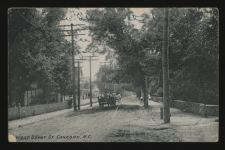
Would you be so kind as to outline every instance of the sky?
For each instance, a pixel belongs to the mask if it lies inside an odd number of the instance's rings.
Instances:
[[[68,24],[66,25],[73,23],[74,25],[80,24],[84,24],[84,26],[88,26],[88,23],[79,19],[79,13],[81,17],[82,16],[85,16],[87,10],[94,9],[96,8],[78,8],[80,9],[74,8],[68,8],[66,16],[66,20],[61,21],[60,25],[61,24]],[[77,33],[80,34],[85,34],[83,35],[79,35],[74,39],[80,48],[79,50],[80,52],[85,51],[85,50],[89,43],[90,44],[92,39],[91,38],[88,34],[90,32],[87,30],[83,30]],[[106,61],[105,59],[105,55],[103,55],[95,54],[99,57],[95,57],[92,59],[97,59],[99,60],[92,61],[92,80],[96,80],[96,76],[95,76],[99,69],[102,64],[103,66],[103,63],[100,63]],[[88,60],[84,60],[81,64],[82,71],[85,79],[90,77],[90,65]],[[151,10],[151,8],[130,8],[131,11],[137,16],[139,16],[143,14],[143,13],[147,13],[149,14]],[[135,25],[134,26],[135,28],[140,29],[142,25],[138,20],[133,20],[131,21],[130,22]],[[82,53],[83,56],[89,56],[92,54],[86,53]],[[68,37],[64,37],[69,41],[71,41],[71,37],[67,36]],[[82,57],[80,56],[76,56],[75,59],[75,60]],[[64,28],[66,29],[70,29],[70,27],[68,28]],[[78,28],[75,26],[74,29]],[[83,58],[86,59],[88,58]]]

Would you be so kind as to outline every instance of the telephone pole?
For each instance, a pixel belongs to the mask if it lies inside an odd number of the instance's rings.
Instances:
[[[92,80],[91,75],[92,77],[91,70],[91,64],[93,60],[99,60],[97,59],[92,59],[92,57],[99,57],[97,56],[83,56],[85,57],[89,57],[90,73],[90,107],[92,107]]]
[[[78,95],[78,110],[80,110],[80,97],[81,93],[80,86],[80,72],[81,66],[80,68],[80,63],[84,63],[79,60],[87,60],[85,59],[77,59],[77,62],[74,63],[78,63],[77,69],[78,75],[77,73],[78,80],[77,78],[78,82],[77,85],[78,83],[78,93],[77,91]]]
[[[91,57],[92,59],[91,55],[89,58],[90,70],[90,107],[92,107],[92,84],[91,81],[92,83],[91,78]]]
[[[87,25],[85,28],[85,24],[75,24],[75,25],[71,23],[72,24],[61,25],[57,25],[57,27],[69,27],[71,28],[66,30],[64,29],[60,31],[64,32],[68,33],[68,32],[71,34],[62,35],[65,36],[71,36],[72,52],[72,76],[73,80],[72,78],[73,82],[73,95],[74,111],[78,110],[76,108],[76,97],[75,84],[76,86],[75,81],[75,65],[74,67],[75,63],[74,65],[75,61],[75,57],[74,59],[75,55],[74,46],[74,31],[76,32],[82,30],[88,30],[88,29]],[[75,29],[73,29],[73,26],[83,26],[83,28]],[[76,34],[78,33],[75,34],[76,36],[79,35],[86,35],[84,34]],[[32,24],[33,26],[37,28],[37,27]],[[45,30],[40,29],[43,31]]]
[[[73,73],[73,102],[74,106],[73,104],[74,108],[74,112],[75,111],[77,110],[76,105],[76,98],[75,83],[75,65],[74,50],[74,40],[73,29],[73,25],[71,22],[71,33],[72,47],[72,64],[73,62],[72,66],[73,70],[72,69]]]
[[[170,108],[169,91],[169,82],[168,84],[169,76],[168,59],[168,28],[169,16],[169,12],[168,8],[164,8],[164,19],[163,34],[163,39],[162,56],[162,61],[163,79],[163,117],[164,123],[169,123],[170,121]]]
[[[80,62],[78,60],[78,110],[80,110],[80,92],[81,94],[80,89]]]
[[[75,58],[74,58],[76,54],[75,55],[74,44],[74,31],[85,30],[86,30],[85,28],[77,29],[73,29],[74,26],[78,26],[83,25],[85,24],[79,24],[73,25],[72,23],[69,25],[59,25],[59,27],[70,27],[70,31],[69,29],[67,30],[63,29],[65,30],[62,30],[62,31],[67,33],[70,32],[70,34],[63,35],[66,36],[71,36],[72,56],[72,76],[73,80],[72,78],[73,85],[72,83],[73,87],[72,86],[73,90],[72,88],[73,91],[73,97],[74,111],[77,111],[76,98],[76,92],[75,87],[76,83],[74,82],[76,82],[75,77]],[[83,34],[75,34],[78,35],[85,35]]]

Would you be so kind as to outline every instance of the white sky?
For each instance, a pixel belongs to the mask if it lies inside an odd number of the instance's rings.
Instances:
[[[84,24],[88,26],[88,23],[84,21],[79,20],[78,16],[77,15],[78,13],[82,13],[84,17],[86,13],[86,10],[94,9],[96,8],[78,8],[80,9],[74,8],[68,8],[67,14],[66,15],[66,19],[68,20],[64,20],[60,23],[63,24],[68,24],[66,25],[73,23],[74,25],[79,24]],[[87,30],[83,30],[77,33],[86,34],[77,36],[78,37],[73,40],[78,41],[75,43],[81,47],[80,52],[85,51],[86,48],[89,43],[91,43],[91,38],[92,37],[88,36],[89,31]],[[95,54],[99,56],[100,57],[94,57],[94,59],[99,59],[92,62],[92,80],[94,80],[96,79],[95,75],[98,71],[102,63],[99,62],[105,62],[105,55],[103,55]],[[86,60],[81,63],[82,70],[85,78],[88,78],[90,75],[89,61],[87,60]],[[139,16],[144,13],[150,13],[151,8],[130,8],[131,12],[132,10],[136,16]],[[137,21],[138,20],[134,20],[130,22],[133,24],[134,24],[135,28],[140,29],[142,25],[142,24]],[[88,56],[92,54],[83,53],[82,55],[84,56]],[[65,38],[69,41],[71,41],[71,37],[67,37]],[[70,29],[70,27],[66,28],[64,29]],[[75,57],[75,59],[77,58],[79,57]],[[76,29],[76,27],[73,28]],[[86,42],[85,40],[86,38]]]

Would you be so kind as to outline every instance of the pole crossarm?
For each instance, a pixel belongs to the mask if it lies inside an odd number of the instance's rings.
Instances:
[[[62,35],[65,36],[75,36],[71,34],[67,34],[69,35]],[[87,35],[85,34],[75,34],[78,35]]]
[[[89,59],[87,59],[76,59],[80,61],[87,60]]]
[[[86,30],[85,28],[81,29],[75,29],[73,30],[76,34],[77,31]],[[71,30],[60,30],[63,32],[71,32]]]
[[[85,62],[77,61],[74,63],[83,63]]]
[[[57,25],[60,27],[70,27],[72,25]],[[73,24],[73,26],[79,26],[84,25],[86,24]]]
[[[100,57],[98,56],[82,56],[85,57]]]

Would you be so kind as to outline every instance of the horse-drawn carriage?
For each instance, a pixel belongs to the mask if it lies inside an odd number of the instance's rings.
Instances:
[[[114,93],[110,93],[104,92],[106,93],[102,94],[99,96],[98,97],[99,106],[102,108],[106,105],[109,106],[116,106],[116,102],[117,102],[121,100],[121,96],[119,96]]]

